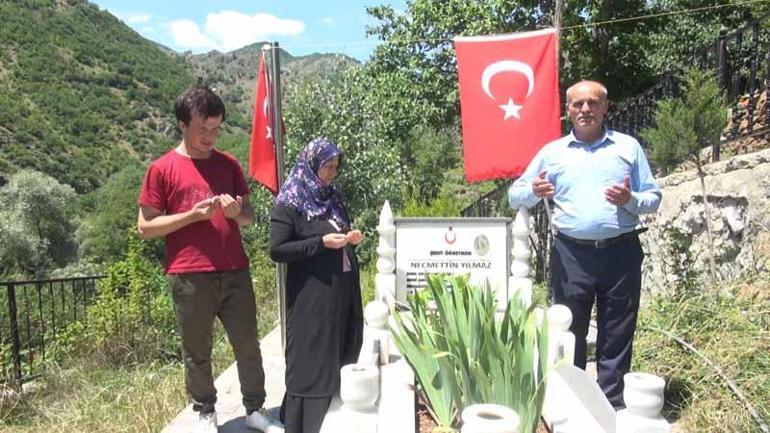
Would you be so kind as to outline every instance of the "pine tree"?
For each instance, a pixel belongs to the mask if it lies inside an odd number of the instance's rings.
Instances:
[[[685,160],[689,160],[695,163],[700,182],[706,218],[705,223],[710,248],[709,263],[709,274],[712,285],[716,286],[716,268],[714,256],[714,242],[711,226],[711,212],[708,200],[703,163],[700,156],[702,148],[717,144],[727,119],[727,106],[722,92],[713,75],[708,72],[696,69],[691,69],[686,72],[684,79],[684,91],[681,97],[658,102],[655,120],[656,126],[643,131],[641,135],[652,146],[651,159],[665,174]]]

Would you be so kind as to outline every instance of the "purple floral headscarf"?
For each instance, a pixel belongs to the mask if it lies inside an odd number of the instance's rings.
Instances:
[[[339,191],[332,185],[324,185],[317,174],[321,165],[335,157],[339,156],[342,163],[342,154],[337,145],[325,138],[316,138],[308,143],[300,153],[288,179],[280,188],[280,192],[276,199],[276,204],[283,204],[294,208],[311,218],[329,219],[334,221],[344,230],[349,229],[350,223],[348,215],[342,203]]]

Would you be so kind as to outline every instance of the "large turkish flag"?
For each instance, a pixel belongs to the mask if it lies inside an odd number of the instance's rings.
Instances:
[[[455,38],[462,122],[465,175],[469,182],[519,176],[540,148],[561,135],[560,109],[556,44],[557,34],[555,28],[509,35]]]
[[[274,196],[278,191],[278,182],[276,156],[272,131],[272,116],[268,88],[269,82],[265,66],[265,57],[263,53],[259,65],[254,108],[249,157],[249,173],[253,178],[271,191]]]

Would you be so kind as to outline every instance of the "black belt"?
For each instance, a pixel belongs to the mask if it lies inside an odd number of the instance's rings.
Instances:
[[[593,240],[579,239],[568,236],[560,232],[556,234],[557,238],[568,242],[580,245],[594,247],[592,248],[600,249],[607,248],[627,239],[635,237],[648,230],[645,226],[644,228],[637,229],[630,232],[624,233],[612,238],[597,240]]]

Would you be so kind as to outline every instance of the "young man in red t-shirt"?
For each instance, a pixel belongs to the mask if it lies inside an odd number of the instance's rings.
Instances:
[[[281,432],[280,424],[263,416],[260,410],[265,398],[263,366],[257,335],[256,308],[248,261],[242,243],[239,227],[253,222],[253,209],[249,202],[249,190],[239,163],[230,155],[215,149],[219,129],[226,116],[224,104],[216,94],[204,86],[195,86],[185,91],[176,101],[175,113],[182,139],[178,146],[156,160],[148,168],[139,198],[138,231],[143,238],[165,237],[166,255],[166,270],[181,335],[184,359],[186,387],[195,411],[199,413],[195,431],[216,433],[217,429],[215,408],[216,396],[211,367],[212,330],[214,317],[218,317],[226,330],[236,358],[247,425],[266,432]]]

